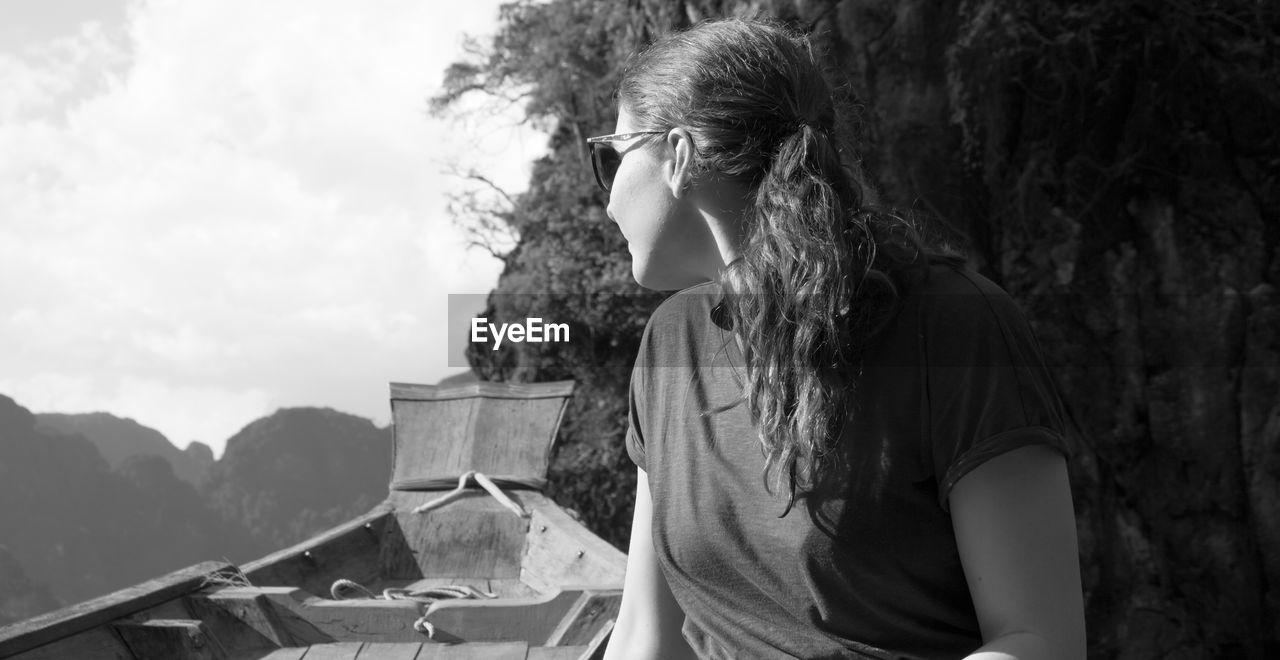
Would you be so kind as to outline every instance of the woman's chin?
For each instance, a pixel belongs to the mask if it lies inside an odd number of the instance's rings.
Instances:
[[[663,290],[660,285],[663,278],[659,277],[649,269],[645,268],[645,264],[640,260],[635,258],[633,253],[632,269],[633,277],[639,286],[652,290]]]

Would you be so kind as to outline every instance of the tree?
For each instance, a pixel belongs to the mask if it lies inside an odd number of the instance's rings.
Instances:
[[[493,323],[537,317],[571,326],[568,344],[508,344],[499,352],[473,343],[467,358],[478,375],[487,380],[526,382],[573,379],[580,385],[565,415],[549,475],[551,497],[582,514],[591,528],[620,547],[627,547],[635,472],[623,449],[629,375],[646,319],[664,295],[640,289],[633,281],[625,242],[604,213],[605,200],[593,183],[584,140],[587,136],[612,132],[615,119],[613,96],[618,70],[627,55],[658,32],[689,23],[687,8],[677,2],[606,3],[573,0],[544,3],[518,2],[502,6],[499,32],[489,47],[472,47],[471,58],[447,69],[444,90],[431,101],[436,113],[448,112],[465,94],[482,93],[497,103],[523,103],[527,117],[550,131],[549,154],[535,163],[529,189],[512,199],[501,217],[520,238],[514,249],[504,255],[505,268],[483,314]]]
[[[857,0],[840,3],[839,18],[825,34],[864,97],[874,146],[867,159],[890,196],[969,234],[975,263],[1023,304],[1036,327],[1076,425],[1073,479],[1093,657],[1260,657],[1280,644],[1280,497],[1274,477],[1280,445],[1280,298],[1280,222],[1280,144],[1273,127],[1280,124],[1280,7],[1274,3],[1129,0],[1105,3],[1036,0],[946,2]]]

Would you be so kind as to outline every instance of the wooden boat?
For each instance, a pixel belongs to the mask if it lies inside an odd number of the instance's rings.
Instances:
[[[547,472],[550,449],[574,383],[567,382],[522,385],[479,383],[450,387],[392,383],[393,471],[387,499],[368,513],[296,545],[239,567],[222,562],[205,562],[99,598],[0,628],[0,658],[241,659],[498,659],[558,660],[599,656],[620,604],[626,556],[592,533],[540,491]],[[457,489],[459,478],[473,471],[465,489]],[[498,486],[493,495],[475,480]]]

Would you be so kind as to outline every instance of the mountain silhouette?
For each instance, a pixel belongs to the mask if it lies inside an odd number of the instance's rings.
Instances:
[[[95,445],[81,435],[61,432],[39,425],[36,416],[9,397],[0,395],[0,545],[6,546],[13,560],[32,581],[46,585],[59,603],[73,603],[118,589],[202,560],[223,558],[248,559],[261,550],[241,524],[221,518],[190,484],[177,478],[168,460],[156,455],[141,454],[125,459],[118,470],[113,470]]]
[[[121,418],[106,412],[72,413],[39,413],[35,415],[38,428],[66,435],[79,435],[89,440],[112,468],[118,468],[126,459],[141,455],[159,456],[169,461],[175,475],[197,488],[214,461],[211,449],[202,443],[192,442],[185,451],[177,448],[164,435],[129,418]]]
[[[392,458],[390,427],[379,428],[367,419],[326,408],[302,407],[281,409],[250,424],[229,439],[223,457],[211,467],[202,489],[205,500],[227,520],[245,525],[258,541],[273,549],[282,548],[369,510],[386,497]]]

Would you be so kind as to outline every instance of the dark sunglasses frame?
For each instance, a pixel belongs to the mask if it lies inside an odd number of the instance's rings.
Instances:
[[[631,150],[624,152],[618,150],[612,143],[631,139],[639,136],[663,134],[667,133],[671,129],[658,131],[643,131],[606,135],[588,138],[586,141],[589,146],[591,163],[597,184],[604,192],[609,192],[612,185],[623,156]],[[606,166],[604,159],[606,157],[605,150],[612,151],[616,158],[612,166]]]

